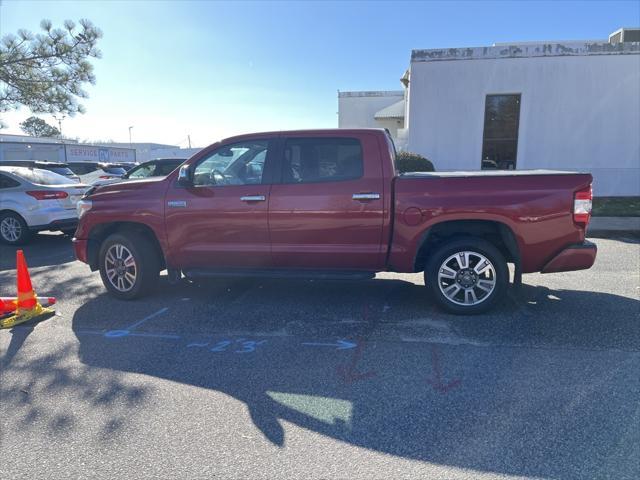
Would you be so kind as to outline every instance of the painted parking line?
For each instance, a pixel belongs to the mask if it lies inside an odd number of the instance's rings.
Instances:
[[[169,339],[178,339],[182,338],[180,335],[156,333],[138,332],[131,332],[127,330],[111,330],[107,331],[103,330],[95,330],[83,329],[75,332],[80,335],[96,335],[108,338],[120,338],[130,336],[135,337]]]
[[[156,317],[168,311],[168,307],[164,307],[156,312],[152,314],[151,314],[126,328],[126,330],[130,330],[129,331],[133,330],[147,321]]]
[[[102,334],[108,338],[116,338],[123,337],[131,335],[140,336],[152,336],[168,338],[181,338],[178,336],[170,335],[148,334],[134,334],[132,331],[147,321],[156,317],[168,311],[168,307],[163,307],[163,308],[151,314],[123,329],[110,330]]]

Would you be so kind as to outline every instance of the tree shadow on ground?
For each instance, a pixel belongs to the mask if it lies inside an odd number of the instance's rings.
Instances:
[[[123,374],[116,372],[103,372],[89,366],[79,366],[76,362],[76,345],[66,344],[56,349],[38,353],[30,351],[28,355],[16,355],[18,349],[33,330],[33,326],[16,326],[12,330],[13,336],[9,348],[2,353],[2,381],[0,385],[0,396],[3,412],[3,422],[6,432],[32,430],[41,434],[55,436],[68,436],[74,432],[82,432],[86,441],[111,442],[125,429],[134,430],[138,422],[135,411],[143,406],[151,393],[149,389],[122,380]],[[13,437],[6,434],[3,440],[3,450],[25,447],[11,444]],[[14,343],[14,339],[21,340]]]

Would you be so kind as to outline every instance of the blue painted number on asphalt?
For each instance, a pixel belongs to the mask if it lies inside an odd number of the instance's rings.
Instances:
[[[251,353],[255,352],[258,346],[266,343],[266,340],[256,341],[247,340],[243,339],[235,340],[235,343],[239,345],[238,349],[232,350],[229,348],[234,342],[227,340],[219,341],[209,348],[209,351],[214,352],[224,352],[231,351],[234,353]],[[187,345],[187,348],[191,348],[196,347],[201,348],[208,347],[210,342],[194,342]]]

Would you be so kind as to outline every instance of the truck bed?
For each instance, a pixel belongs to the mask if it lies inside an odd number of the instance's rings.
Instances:
[[[400,271],[409,271],[415,261],[415,253],[422,241],[425,231],[442,222],[459,221],[489,221],[509,229],[517,243],[524,273],[541,271],[544,265],[568,245],[584,242],[585,229],[573,221],[573,204],[575,192],[589,187],[592,181],[591,174],[545,170],[517,171],[439,172],[410,173],[396,177],[394,183],[394,227],[389,264]]]

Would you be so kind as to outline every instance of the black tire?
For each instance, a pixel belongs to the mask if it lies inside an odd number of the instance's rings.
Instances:
[[[157,284],[160,271],[160,260],[154,244],[142,234],[130,232],[112,234],[102,243],[99,254],[99,270],[104,285],[111,295],[119,299],[128,300],[139,298],[150,292]],[[114,253],[118,250],[118,246],[124,247],[133,258],[135,263],[135,270],[128,266],[121,277],[113,263],[107,260],[107,254],[112,250],[110,258],[114,258]],[[130,277],[124,277],[128,273],[133,274],[135,271],[135,280],[130,282]],[[127,288],[131,284],[131,288],[120,289],[115,285],[119,284]],[[109,277],[107,270],[112,274],[113,282]],[[119,283],[117,277],[120,277],[123,283]],[[126,268],[123,264],[117,268]],[[129,258],[124,253],[123,257]]]
[[[462,315],[471,315],[486,312],[504,299],[509,280],[509,270],[505,259],[501,252],[491,243],[483,239],[472,237],[459,237],[451,241],[447,241],[436,249],[428,260],[425,271],[425,283],[432,297],[440,307],[451,313]],[[451,257],[462,252],[470,252],[468,263],[473,266],[474,259],[478,259],[476,265],[480,263],[479,258],[483,257],[490,262],[493,271],[484,272],[481,276],[475,275],[472,267],[464,269],[458,264],[456,259],[451,260],[445,265],[456,265],[461,268],[453,279],[444,278],[442,282],[439,277],[443,264]],[[479,282],[482,287],[492,284],[489,278],[489,283],[485,283],[483,276],[493,277],[494,285],[490,292],[475,286]],[[473,302],[472,297],[467,298],[467,290],[473,290],[474,298],[477,297],[477,304],[459,304],[468,301]],[[451,299],[443,292],[450,287],[458,294]],[[472,277],[464,275],[466,269]],[[474,285],[470,288],[463,288],[469,284]],[[459,290],[454,290],[457,285]]]
[[[0,215],[0,242],[10,245],[23,245],[31,238],[31,231],[22,217],[18,214],[14,212],[5,212]],[[14,228],[15,226],[19,231],[17,238],[13,238],[13,237],[7,228],[10,227],[9,222]]]

